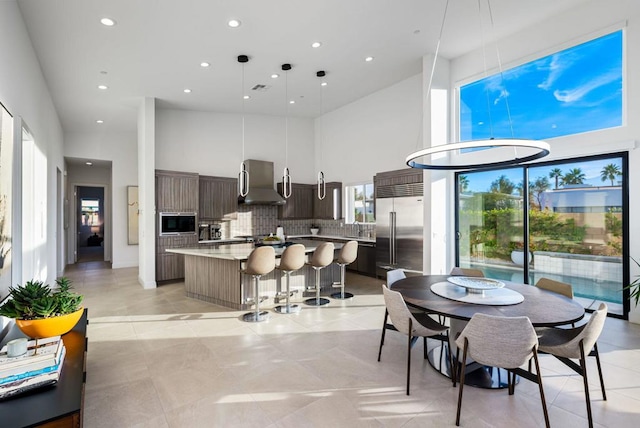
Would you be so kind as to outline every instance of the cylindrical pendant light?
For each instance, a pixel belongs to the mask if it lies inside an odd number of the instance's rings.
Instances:
[[[246,167],[245,160],[245,93],[244,95],[245,87],[245,73],[244,66],[249,61],[249,57],[246,55],[239,55],[237,59],[242,67],[242,77],[241,82],[242,86],[241,90],[242,102],[242,157],[240,165],[240,171],[238,177],[238,192],[241,197],[245,197],[249,191],[249,173]]]
[[[326,85],[323,79],[327,72],[321,70],[316,73],[317,77],[321,78],[320,91],[320,98],[319,139],[320,145],[319,143],[320,160],[318,164],[319,166],[319,170],[317,178],[317,196],[319,200],[323,200],[326,196],[326,184],[324,172],[322,171],[323,159],[323,126],[324,104],[324,88]]]
[[[286,107],[285,124],[285,165],[283,171],[283,192],[282,196],[286,199],[290,197],[292,193],[292,183],[290,173],[288,167],[288,112],[289,108],[288,89],[288,71],[292,68],[291,64],[282,64],[282,69],[285,75],[285,103]]]

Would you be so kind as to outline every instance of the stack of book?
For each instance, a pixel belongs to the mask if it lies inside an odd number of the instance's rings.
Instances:
[[[59,379],[66,351],[60,336],[34,340],[30,340],[27,345],[27,353],[16,357],[8,357],[6,345],[0,351],[0,399],[6,398],[23,393],[32,389],[55,384]]]

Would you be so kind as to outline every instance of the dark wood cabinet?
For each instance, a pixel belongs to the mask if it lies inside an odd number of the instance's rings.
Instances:
[[[163,281],[174,280],[184,278],[185,274],[184,269],[184,255],[166,252],[166,248],[196,248],[198,245],[198,239],[197,235],[186,235],[184,236],[161,236],[157,237],[156,260],[156,281]]]
[[[342,182],[330,182],[326,184],[326,189],[325,198],[322,200],[318,199],[317,190],[317,185],[313,185],[313,219],[331,219],[336,220],[342,218]]]
[[[238,203],[237,200],[238,194],[237,183],[237,179],[232,178],[205,176],[199,176],[199,220],[218,220],[226,218],[232,218],[236,215]]]
[[[162,212],[193,212],[197,214],[199,210],[199,174],[173,171],[156,170],[156,209],[158,214]],[[197,246],[198,234],[179,236],[160,236],[156,235],[156,281],[163,281],[184,278],[184,256],[165,252],[165,248],[176,248]]]
[[[313,202],[315,185],[292,183],[292,191],[291,196],[287,199],[285,204],[278,207],[278,217],[281,219],[312,219],[314,214],[313,209]],[[282,195],[283,191],[282,183],[278,183],[277,188],[279,193]]]
[[[198,188],[198,174],[181,172],[156,170],[156,208],[157,212],[198,212],[199,207],[198,200],[199,193]]]

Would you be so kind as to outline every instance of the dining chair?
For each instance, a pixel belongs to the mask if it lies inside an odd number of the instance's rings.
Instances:
[[[538,349],[538,339],[535,331],[528,317],[501,317],[477,313],[476,312],[456,340],[458,351],[457,361],[459,361],[459,349],[463,348],[463,355],[460,367],[460,380],[456,419],[456,426],[460,426],[461,405],[463,393],[466,363],[468,355],[479,364],[506,369],[509,395],[513,395],[515,391],[515,376],[518,375],[538,384],[540,393],[546,427],[550,426],[542,382],[542,378],[539,371]],[[528,362],[532,357],[536,367],[536,375],[520,367]],[[453,376],[455,385],[456,376]]]
[[[548,278],[542,277],[535,283],[536,287],[557,293],[565,296],[571,299],[574,299],[573,289],[570,284],[554,280]]]
[[[456,276],[479,277],[483,277],[485,276],[482,270],[478,269],[468,268],[453,267],[449,275]]]
[[[387,280],[387,287],[391,289],[393,284],[397,281],[406,278],[404,270],[400,269],[396,269],[387,272],[386,276]],[[381,351],[384,344],[385,334],[387,329],[397,331],[393,324],[388,322],[388,311],[385,306],[385,312],[381,335],[381,339],[378,357],[378,361],[380,361]]]
[[[411,355],[411,349],[414,337],[423,337],[424,347],[424,355],[425,359],[427,355],[426,341],[427,337],[436,338],[443,341],[448,339],[442,334],[449,328],[440,324],[425,313],[413,313],[409,310],[403,297],[400,293],[389,289],[386,285],[382,285],[386,309],[396,331],[407,335],[407,375],[406,394],[410,396],[410,377]],[[381,340],[379,351],[378,362],[380,360],[383,343]],[[450,364],[452,364],[451,354],[449,354]]]
[[[607,314],[608,308],[605,303],[600,303],[598,310],[594,311],[586,324],[571,329],[541,328],[536,329],[539,337],[539,350],[554,356],[577,373],[581,375],[583,379],[589,427],[593,427],[593,421],[590,400],[586,361],[586,356],[595,356],[603,399],[606,400],[606,394],[597,344],[597,340],[603,329]],[[572,359],[579,359],[578,365]]]

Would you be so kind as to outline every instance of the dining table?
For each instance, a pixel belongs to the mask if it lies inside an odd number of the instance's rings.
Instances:
[[[471,278],[447,275],[424,275],[404,278],[393,283],[393,290],[400,292],[408,306],[432,314],[450,319],[449,343],[428,339],[428,360],[433,367],[447,377],[451,377],[451,369],[447,353],[452,352],[454,360],[456,347],[454,342],[456,335],[476,313],[506,317],[527,316],[534,327],[554,327],[572,324],[584,318],[585,310],[578,302],[565,296],[530,285],[501,280]],[[506,370],[485,366],[473,362],[465,368],[465,384],[485,388],[505,388],[507,384]],[[471,284],[475,283],[480,284],[480,291],[471,286],[466,288],[465,279]],[[487,286],[482,289],[485,282]]]

